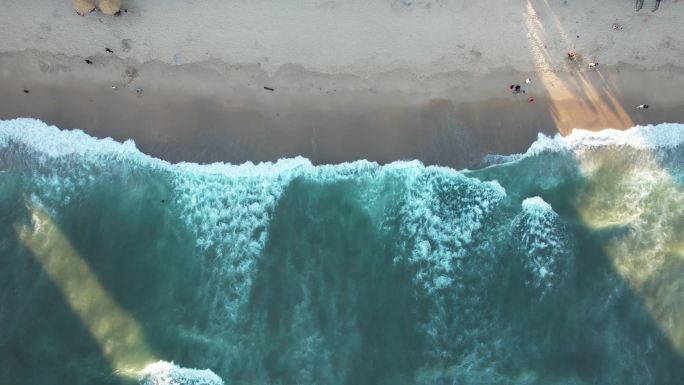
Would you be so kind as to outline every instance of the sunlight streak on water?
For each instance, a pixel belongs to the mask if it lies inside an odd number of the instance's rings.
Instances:
[[[31,214],[32,226],[16,226],[15,229],[22,243],[32,252],[36,259],[61,291],[73,310],[88,328],[110,363],[116,374],[123,377],[134,378],[145,366],[158,360],[142,341],[142,330],[137,321],[108,294],[92,270],[74,248],[58,226],[43,209],[31,202],[26,203]]]
[[[681,240],[684,236],[684,226],[681,220],[684,216],[684,193],[674,180],[672,175],[653,159],[642,158],[638,167],[616,172],[629,162],[630,156],[613,152],[605,154],[595,154],[580,160],[580,165],[590,182],[588,193],[581,197],[577,207],[581,217],[591,228],[613,234],[604,241],[603,248],[616,270],[644,301],[653,318],[657,322],[679,354],[684,356],[684,299],[681,295],[682,291],[681,275],[684,271]]]

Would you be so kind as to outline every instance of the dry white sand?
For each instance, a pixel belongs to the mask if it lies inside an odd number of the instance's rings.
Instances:
[[[96,12],[84,17],[76,16],[68,0],[19,1],[6,0],[0,13],[0,118],[32,115],[66,127],[78,127],[101,136],[132,137],[159,156],[172,151],[172,159],[188,156],[195,160],[260,160],[302,154],[328,162],[364,157],[383,161],[417,157],[429,162],[461,165],[474,153],[515,151],[525,147],[539,131],[567,131],[572,128],[625,128],[634,124],[684,120],[684,1],[663,1],[659,11],[652,13],[653,0],[637,13],[632,1],[548,0],[417,1],[403,0],[346,1],[280,0],[124,0],[122,17],[112,17]],[[460,153],[441,159],[428,159],[436,142]],[[523,84],[527,94],[514,96],[507,90],[509,84]],[[565,56],[571,50],[580,54],[584,61],[571,64]],[[212,149],[183,143],[215,143],[233,143]],[[189,141],[187,132],[201,131],[202,140]],[[636,111],[633,107],[644,102],[653,106],[647,111]],[[599,61],[599,72],[588,69],[587,62]],[[527,104],[527,97],[535,97],[535,105]]]
[[[421,76],[454,71],[484,72],[497,67],[511,67],[524,72],[534,69],[534,53],[530,34],[537,33],[551,51],[552,67],[559,68],[563,65],[563,53],[571,47],[608,65],[621,62],[652,66],[684,63],[684,3],[666,0],[659,11],[651,13],[649,1],[641,12],[635,13],[633,1],[557,0],[491,0],[463,1],[423,0],[201,0],[124,0],[123,7],[128,11],[118,18],[95,15],[78,18],[66,0],[45,0],[37,1],[5,0],[0,13],[0,52],[30,49],[68,55],[87,56],[102,51],[103,46],[116,48],[119,56],[141,62],[156,60],[168,63],[180,62],[185,63],[214,59],[233,64],[259,64],[270,73],[287,64],[301,64],[308,70],[325,73],[346,73],[367,76],[397,69],[407,69]],[[537,17],[543,30],[531,31],[529,20]],[[621,32],[611,30],[613,22],[625,26]]]

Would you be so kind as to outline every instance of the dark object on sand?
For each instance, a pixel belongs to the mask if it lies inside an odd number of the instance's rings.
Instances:
[[[661,0],[656,0],[654,8],[653,7],[652,12],[658,11],[659,7]]]
[[[161,203],[165,203],[165,199],[163,199],[162,198]]]
[[[644,0],[636,0],[636,11],[638,11],[642,9],[644,2]]]
[[[274,90],[274,88],[268,87],[266,86],[262,87],[266,90],[273,92]]]
[[[90,65],[91,64],[93,63],[91,60],[87,59],[85,59],[85,62]]]
[[[643,105],[640,105],[636,108],[641,109],[646,109],[650,107],[646,104],[641,104]]]
[[[516,85],[515,88],[516,93],[519,93],[521,89],[521,86],[520,85]]]
[[[28,89],[24,89],[23,91],[26,95],[27,93],[28,95],[29,91]]]
[[[567,53],[567,56],[568,60],[573,61],[577,61],[578,59],[578,57],[576,53],[572,51],[571,51]]]
[[[110,48],[105,48],[105,51],[110,53],[114,53],[113,52]]]

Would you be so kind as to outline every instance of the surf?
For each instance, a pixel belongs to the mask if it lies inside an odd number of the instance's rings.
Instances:
[[[567,136],[540,136],[525,153],[498,157],[482,170],[457,170],[405,160],[383,165],[363,160],[335,165],[315,165],[303,157],[256,164],[175,164],[140,153],[134,143],[94,138],[78,130],[64,131],[34,119],[0,121],[0,250],[5,268],[0,273],[1,320],[6,326],[0,372],[12,370],[40,385],[56,378],[74,383],[104,382],[118,371],[107,350],[112,338],[91,333],[89,322],[106,323],[121,315],[110,305],[95,317],[79,317],[78,305],[98,293],[128,315],[149,355],[135,363],[141,383],[193,383],[192,372],[212,383],[395,383],[418,384],[449,383],[676,383],[684,378],[681,361],[684,344],[677,299],[681,291],[676,274],[681,270],[683,152],[684,124],[664,124],[595,132],[576,130]],[[65,296],[59,280],[42,261],[76,266],[99,285]],[[42,255],[40,249],[30,247],[31,234],[61,236],[71,253]],[[50,364],[51,379],[30,371],[53,351],[62,352],[64,362]],[[29,306],[50,300],[53,307]],[[22,343],[33,333],[35,344]],[[211,370],[190,372],[181,367]],[[22,362],[10,351],[21,351]]]

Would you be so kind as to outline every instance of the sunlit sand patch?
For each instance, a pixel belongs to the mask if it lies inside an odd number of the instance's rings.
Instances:
[[[563,80],[554,72],[544,38],[545,30],[531,1],[528,0],[524,19],[528,33],[528,38],[535,69],[542,84],[549,96],[551,113],[558,131],[565,135],[570,133],[573,128],[582,128],[592,130],[597,130],[609,127],[622,129],[634,126],[633,121],[607,86],[597,89],[585,73],[577,71],[577,79],[573,82]],[[566,45],[571,48],[570,39],[555,14],[551,11],[558,32]],[[598,79],[605,84],[604,78],[597,74]],[[548,2],[543,2],[549,7]]]
[[[141,328],[137,321],[110,296],[99,281],[96,275],[74,248],[55,222],[49,216],[46,212],[37,205],[29,202],[27,206],[30,211],[32,220],[31,226],[17,226],[16,230],[20,240],[33,254],[42,267],[61,291],[73,310],[88,328],[118,376],[132,378],[137,378],[139,373],[145,366],[158,360],[143,342]]]

